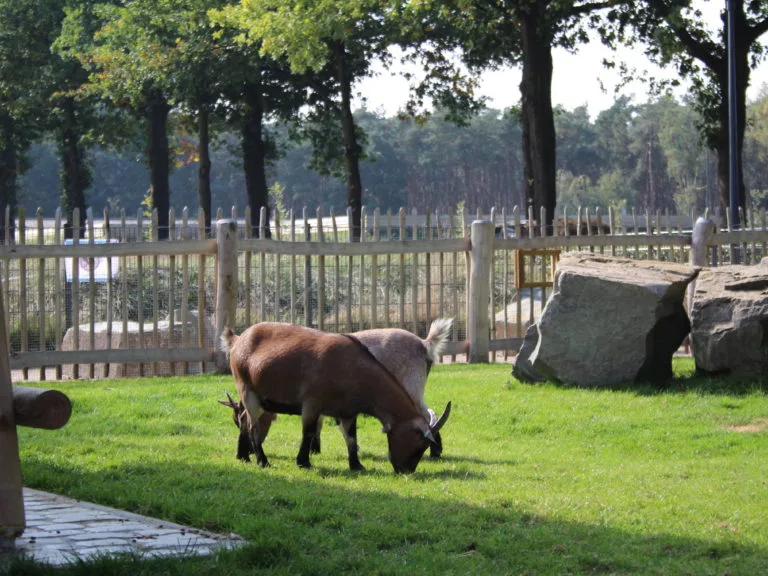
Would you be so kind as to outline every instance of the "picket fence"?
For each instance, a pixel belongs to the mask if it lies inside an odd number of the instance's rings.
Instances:
[[[184,374],[215,370],[221,359],[216,350],[217,335],[228,325],[240,330],[260,320],[289,322],[335,332],[350,332],[369,328],[400,327],[424,336],[433,318],[450,316],[456,321],[447,353],[455,362],[459,354],[476,363],[516,352],[528,325],[535,321],[551,293],[553,276],[560,252],[585,251],[615,256],[715,265],[758,262],[767,255],[768,233],[764,211],[744,214],[744,225],[735,231],[726,219],[715,235],[702,241],[707,253],[692,257],[693,215],[631,214],[583,210],[558,215],[552,230],[541,229],[546,215],[522,214],[518,209],[469,212],[364,212],[362,241],[352,243],[347,224],[349,215],[321,211],[268,218],[263,209],[254,228],[249,209],[240,217],[234,208],[227,219],[219,209],[213,230],[206,231],[202,211],[192,220],[187,209],[171,213],[167,240],[160,240],[156,213],[127,218],[124,210],[117,219],[106,211],[98,220],[88,211],[85,237],[64,240],[61,213],[47,221],[39,209],[32,225],[21,209],[13,225],[7,212],[4,243],[0,248],[2,291],[12,368],[21,379],[97,378],[114,375]],[[80,214],[74,213],[74,229],[80,229]]]

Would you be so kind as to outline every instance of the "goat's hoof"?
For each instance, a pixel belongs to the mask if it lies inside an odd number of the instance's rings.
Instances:
[[[265,460],[263,461],[258,461],[258,466],[262,468],[267,468],[271,466],[269,462]]]
[[[354,465],[350,463],[350,470],[353,471],[358,472],[362,472],[366,471],[366,469],[362,464],[358,463]]]

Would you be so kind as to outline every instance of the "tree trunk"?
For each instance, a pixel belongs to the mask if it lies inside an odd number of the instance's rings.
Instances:
[[[198,185],[198,202],[199,206],[205,213],[205,224],[206,230],[210,230],[212,204],[210,174],[211,170],[211,164],[209,148],[210,144],[209,131],[209,112],[202,106],[198,112],[199,150]]]
[[[551,229],[556,203],[556,140],[551,93],[553,66],[551,50],[551,35],[546,20],[546,3],[536,2],[530,5],[529,9],[520,13],[523,60],[523,71],[521,85],[522,107],[523,153],[526,194],[527,200],[534,206],[534,218],[538,220],[542,206],[546,209],[547,222],[540,224]]]
[[[64,116],[64,122],[60,134],[60,140],[58,144],[60,161],[62,169],[61,180],[62,190],[61,205],[65,212],[66,218],[64,230],[65,238],[72,239],[75,231],[72,229],[74,208],[78,208],[82,215],[86,215],[86,204],[85,191],[90,184],[90,172],[84,161],[84,153],[80,143],[80,135],[77,122],[74,98],[66,98],[61,105]],[[82,238],[85,227],[84,217],[77,237]]]
[[[150,172],[150,186],[152,205],[158,212],[158,239],[167,239],[169,230],[170,189],[169,182],[170,169],[169,148],[167,129],[167,119],[170,108],[165,98],[157,91],[150,99],[147,110],[148,117],[149,143],[148,160]]]
[[[266,150],[263,138],[263,107],[261,85],[256,83],[250,83],[245,86],[244,101],[244,118],[242,130],[242,145],[247,199],[252,213],[252,229],[253,237],[259,238],[259,229],[260,211],[262,207],[267,207],[266,237],[270,237],[269,224],[269,198],[266,175]]]
[[[18,159],[12,121],[4,115],[0,120],[0,129],[2,129],[2,141],[4,145],[0,150],[0,243],[4,243],[7,231],[11,243],[15,242],[14,231],[14,224],[17,205],[17,195]],[[6,223],[5,216],[7,208],[10,208],[10,230],[6,231]]]
[[[357,140],[356,128],[351,109],[351,80],[349,71],[345,46],[342,41],[334,41],[331,45],[336,66],[337,81],[339,82],[341,97],[341,119],[343,140],[347,195],[347,204],[351,209],[352,221],[349,225],[353,241],[359,241],[361,236],[362,188],[359,161],[362,149]]]

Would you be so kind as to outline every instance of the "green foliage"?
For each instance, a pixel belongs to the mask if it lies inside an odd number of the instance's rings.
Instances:
[[[768,409],[765,383],[693,376],[692,360],[675,360],[677,378],[666,392],[638,386],[603,390],[522,384],[509,376],[509,364],[434,366],[426,392],[427,403],[437,409],[452,399],[454,410],[443,432],[444,459],[422,461],[416,473],[408,477],[393,475],[379,421],[360,417],[357,430],[365,473],[348,472],[344,439],[331,425],[323,433],[323,453],[313,457],[314,470],[299,470],[294,463],[300,436],[299,418],[280,415],[265,445],[273,467],[263,470],[235,461],[236,431],[229,412],[215,402],[234,387],[231,376],[216,376],[60,383],[60,389],[73,400],[73,417],[61,431],[19,429],[25,485],[223,533],[235,532],[249,541],[245,548],[204,558],[95,560],[57,569],[16,564],[11,574],[254,574],[416,573],[492,574],[758,574],[763,571],[768,545],[768,525],[763,504],[768,497],[765,414]]]

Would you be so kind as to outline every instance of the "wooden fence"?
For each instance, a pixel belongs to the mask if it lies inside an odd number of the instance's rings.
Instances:
[[[193,220],[185,208],[179,219],[171,210],[168,240],[158,241],[157,216],[111,217],[107,211],[99,221],[88,214],[85,237],[64,241],[60,212],[47,221],[39,210],[31,226],[22,210],[12,228],[6,214],[6,239],[0,250],[2,290],[12,367],[25,379],[177,374],[214,370],[216,336],[226,324],[240,330],[257,321],[291,322],[330,331],[348,332],[375,327],[401,327],[424,336],[432,319],[444,316],[456,318],[448,354],[468,354],[471,361],[485,361],[497,351],[507,354],[518,349],[527,326],[537,318],[550,293],[556,261],[561,252],[584,250],[602,254],[690,263],[693,216],[652,215],[614,217],[611,211],[591,213],[587,210],[558,215],[553,230],[541,230],[532,214],[504,210],[478,213],[365,213],[362,242],[352,244],[345,215],[317,212],[271,218],[268,237],[266,213],[262,211],[254,229],[250,212],[224,220],[219,210],[216,230],[206,232],[202,213]],[[764,211],[748,217],[743,229],[731,230],[728,222],[706,242],[710,264],[755,263],[767,254],[768,233]]]

